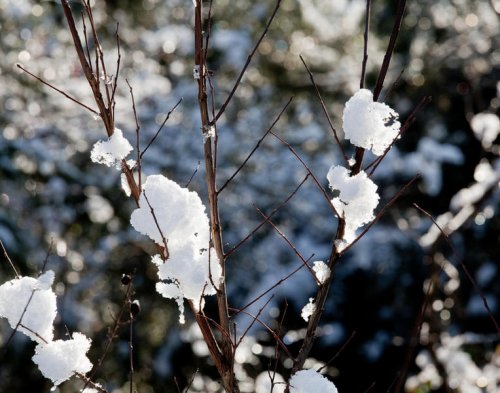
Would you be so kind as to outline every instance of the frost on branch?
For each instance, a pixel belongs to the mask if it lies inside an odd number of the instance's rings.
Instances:
[[[289,382],[290,386],[290,393],[337,393],[338,391],[334,384],[313,369],[309,369],[307,370],[302,370],[295,373],[291,378]]]
[[[87,357],[86,354],[90,347],[91,341],[84,335],[80,333],[74,333],[72,339],[66,341],[60,340],[52,341],[46,344],[42,343],[38,344],[35,351],[35,354],[32,359],[38,366],[43,375],[47,378],[52,380],[53,384],[56,386],[69,379],[75,372],[84,374],[90,371],[93,366]]]
[[[10,325],[13,329],[17,329],[28,336],[33,340],[39,343],[53,340],[53,322],[56,316],[57,309],[56,302],[56,297],[54,293],[50,288],[54,279],[54,271],[47,271],[37,279],[30,277],[17,278],[9,281],[0,286],[0,317],[4,317],[8,319]],[[19,327],[16,326],[21,321]]]
[[[121,129],[115,128],[112,136],[106,141],[99,141],[95,143],[91,152],[91,160],[96,163],[104,164],[109,167],[114,166],[119,166],[120,161],[126,157],[133,149],[128,140],[124,138]]]
[[[209,221],[203,204],[197,193],[193,192],[181,187],[176,183],[161,175],[153,175],[148,177],[143,186],[143,193],[139,201],[140,207],[133,212],[131,218],[131,224],[138,231],[148,236],[160,246],[164,246],[163,235],[167,243],[169,257],[167,261],[163,261],[159,255],[154,256],[152,260],[159,268],[158,275],[163,282],[157,284],[157,291],[165,297],[176,300],[180,309],[182,323],[182,298],[192,300],[195,306],[202,305],[201,296],[215,294],[216,290],[211,283],[218,285],[221,277],[221,271],[218,259],[214,251],[210,246],[210,234]]]
[[[352,242],[355,238],[355,232],[358,228],[374,219],[373,213],[379,202],[379,197],[376,184],[368,178],[364,170],[354,176],[349,176],[349,170],[341,166],[332,166],[327,175],[331,190],[339,190],[339,196],[332,199],[332,203],[338,213],[345,219],[346,224],[343,240],[348,243]]]
[[[385,104],[373,101],[373,93],[366,89],[361,89],[347,102],[343,113],[343,127],[346,139],[348,139],[356,146],[371,150],[376,155],[381,156],[398,135],[400,129],[399,114]]]

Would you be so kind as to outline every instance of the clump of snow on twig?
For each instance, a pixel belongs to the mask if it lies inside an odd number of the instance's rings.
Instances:
[[[349,170],[341,166],[332,166],[327,175],[331,190],[339,190],[339,196],[332,199],[331,201],[338,214],[345,219],[346,225],[343,240],[347,243],[352,242],[355,238],[355,231],[360,227],[368,223],[374,219],[374,210],[377,206],[379,201],[379,196],[377,192],[377,185],[362,171],[354,176],[349,176]]]
[[[376,155],[381,156],[398,135],[401,126],[398,120],[399,116],[394,110],[384,103],[374,102],[372,92],[366,89],[361,89],[350,98],[346,104],[343,114],[343,127],[346,139],[348,139],[356,146],[371,150]]]
[[[109,167],[114,166],[119,167],[120,162],[133,150],[133,148],[126,138],[125,139],[122,132],[119,128],[115,128],[112,136],[106,141],[101,140],[95,143],[91,152],[91,159],[93,162],[103,164]]]
[[[310,317],[316,310],[316,306],[313,298],[309,298],[309,302],[303,307],[301,313],[301,317],[307,322],[308,322]]]
[[[325,262],[321,261],[314,261],[313,264],[312,270],[313,270],[320,284],[322,284],[326,282],[330,276],[331,272],[328,266]]]
[[[57,309],[56,302],[56,297],[54,293],[50,288],[54,279],[54,271],[47,271],[37,279],[29,277],[16,278],[5,283],[0,286],[0,317],[6,317],[12,329],[16,328],[38,343],[53,340],[53,322],[56,316]]]
[[[312,369],[302,370],[295,373],[291,378],[289,382],[290,388],[290,393],[338,393],[336,386],[326,378],[319,373]]]
[[[72,339],[64,341],[60,340],[52,341],[46,344],[42,343],[37,345],[33,360],[38,366],[43,375],[47,378],[52,380],[53,384],[56,386],[70,378],[75,373],[79,373],[84,374],[91,370],[92,365],[86,355],[92,342],[84,335],[80,333],[74,333]]]
[[[148,236],[159,245],[163,247],[167,246],[169,256],[166,262],[158,255],[154,256],[152,260],[159,268],[158,275],[163,282],[157,284],[157,291],[165,297],[175,299],[179,306],[181,314],[181,322],[183,322],[182,298],[192,300],[195,307],[203,306],[202,296],[216,294],[216,289],[213,285],[218,286],[221,278],[221,270],[218,259],[214,251],[210,246],[210,234],[209,221],[203,204],[197,193],[183,188],[173,181],[161,175],[152,175],[147,178],[139,202],[140,207],[133,212],[131,218],[131,224],[138,231]]]

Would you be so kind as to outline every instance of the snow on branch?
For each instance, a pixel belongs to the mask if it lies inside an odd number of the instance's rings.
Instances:
[[[363,225],[368,223],[374,219],[374,210],[377,206],[379,201],[379,196],[377,192],[377,186],[372,180],[368,178],[366,173],[363,171],[354,176],[349,176],[349,170],[341,166],[332,166],[327,175],[331,190],[339,190],[339,195],[330,201],[336,210],[346,222],[345,231],[343,240],[347,243],[352,242],[355,238],[355,231]]]
[[[221,278],[221,268],[215,252],[210,245],[210,232],[209,221],[203,204],[197,193],[182,187],[173,181],[161,175],[150,175],[143,186],[143,192],[139,201],[139,208],[134,211],[131,216],[131,224],[139,232],[149,237],[160,246],[164,245],[163,234],[168,241],[169,260],[165,261],[158,255],[153,256],[152,261],[159,269],[158,274],[162,282],[157,284],[156,290],[165,297],[173,299],[177,301],[181,314],[180,321],[184,322],[182,300],[185,298],[193,301],[195,305],[201,304],[202,296],[216,294],[216,288]]]
[[[289,382],[290,386],[290,393],[309,393],[313,391],[316,393],[338,393],[336,386],[325,377],[316,371],[312,369],[308,369],[306,370],[301,370],[295,373],[291,378]]]
[[[109,167],[114,166],[118,168],[121,161],[123,159],[133,150],[133,148],[126,138],[124,138],[121,130],[115,127],[113,135],[112,134],[106,142],[101,140],[94,144],[91,154],[91,159],[93,162],[103,164]]]
[[[373,154],[381,156],[398,135],[401,125],[398,120],[399,116],[394,110],[384,103],[374,102],[372,92],[366,89],[361,89],[351,97],[344,108],[343,117],[343,127],[346,139],[349,139],[353,145],[363,148],[371,150]]]
[[[16,278],[5,283],[0,286],[0,317],[6,317],[11,327],[25,334],[33,340],[39,343],[48,342],[53,339],[53,323],[57,313],[56,298],[54,293],[50,288],[54,279],[54,271],[47,271],[37,279],[29,277]]]
[[[76,373],[84,374],[90,371],[93,366],[85,354],[90,350],[91,340],[81,333],[77,332],[73,334],[73,338],[65,341],[61,340],[52,341],[46,344],[42,343],[37,345],[33,358],[33,362],[38,365],[39,369],[46,378],[51,379],[54,385],[56,386],[69,379]]]

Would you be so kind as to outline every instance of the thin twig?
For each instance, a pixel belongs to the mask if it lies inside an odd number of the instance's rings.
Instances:
[[[318,285],[321,285],[321,283],[314,272],[305,259],[297,249],[296,247],[280,229],[261,211],[258,207],[254,206],[257,211],[262,215],[273,228],[280,236],[289,246],[299,258],[307,269],[308,269]]]
[[[386,149],[382,155],[374,159],[365,169],[366,171],[373,166],[373,167],[368,176],[371,177],[377,168],[393,146],[400,137],[400,136],[406,132],[409,128],[416,120],[416,114],[422,110],[427,104],[431,102],[432,98],[429,96],[424,96],[421,100],[411,113],[407,118],[404,123],[401,127],[397,135]]]
[[[248,326],[240,337],[236,344],[235,345],[235,351],[237,348],[241,343],[244,338],[248,333],[264,310],[273,298],[275,296],[273,295],[269,297],[269,298],[264,304],[258,311],[256,316]]]
[[[237,169],[226,181],[218,190],[216,194],[220,194],[226,187],[243,168],[251,157],[257,151],[260,146],[262,142],[272,130],[288,107],[294,97],[292,96],[285,105],[280,112],[271,125],[262,136],[249,154],[242,163]]]
[[[313,179],[317,187],[320,191],[326,200],[328,205],[333,212],[337,217],[342,217],[337,211],[331,202],[330,198],[314,174],[300,156],[291,145],[278,135],[271,131],[271,134],[277,138],[281,143],[285,145],[304,167]]]
[[[127,79],[125,79],[128,86],[131,97],[133,112],[136,125],[136,146],[137,162],[138,178],[138,182],[139,192],[142,192],[142,164],[140,146],[140,129],[141,129],[138,118],[137,113],[133,91],[132,87]]]
[[[221,117],[236,91],[254,55],[259,47],[261,43],[268,31],[271,24],[275,17],[280,6],[282,0],[277,0],[275,7],[266,25],[264,30],[250,54],[249,54],[245,63],[233,87],[226,100],[222,105],[214,119],[210,122],[213,124]]]
[[[242,312],[248,308],[255,303],[274,289],[286,281],[291,277],[301,270],[304,266],[305,265],[301,263],[298,267],[281,279],[276,282],[276,283],[256,297],[246,305],[239,309],[234,309],[233,307],[234,314],[231,316],[233,317],[239,313]],[[314,253],[312,256],[308,258],[306,262],[308,262],[314,257]]]
[[[249,316],[254,319],[266,329],[273,337],[279,344],[280,346],[290,358],[292,356],[288,349],[281,339],[279,337],[274,331],[274,330],[265,323],[259,319],[257,318],[259,317],[255,316],[248,312],[239,310],[239,312],[241,312],[248,316]]]
[[[384,82],[390,63],[394,50],[397,38],[399,34],[402,22],[404,18],[404,14],[406,6],[406,0],[399,0],[396,13],[396,17],[391,34],[388,45],[378,77],[374,91],[373,96],[373,100],[377,101],[379,97],[383,87]]]
[[[484,306],[498,334],[500,334],[500,328],[492,312],[485,295],[484,294],[471,274],[460,256],[458,252],[451,242],[448,235],[446,233],[431,214],[419,206],[415,202],[413,205],[425,215],[430,218],[432,222],[438,229],[440,231],[446,242],[452,251],[453,254],[457,259],[468,279],[473,286],[475,291],[478,293],[482,300]]]
[[[321,93],[312,73],[309,68],[305,61],[301,55],[299,56],[309,76],[310,80],[313,85],[315,89],[316,94],[319,100],[324,114],[326,118],[334,136],[336,142],[341,152],[346,163],[348,163],[349,160],[344,150],[332,121],[329,114],[324,101],[322,97]]]
[[[239,242],[225,254],[226,258],[234,252],[254,235],[272,216],[276,213],[297,193],[300,188],[310,176],[309,172],[305,177],[293,191],[289,194],[287,198],[271,211],[267,218],[260,223],[244,238]]]
[[[5,257],[9,263],[14,272],[15,275],[17,279],[21,278],[21,276],[17,270],[14,264],[10,258],[6,250],[2,241],[1,239],[0,241],[0,245],[3,251]]]
[[[164,249],[162,254],[162,258],[165,262],[169,257],[168,242],[160,226],[152,205],[151,205],[144,189],[143,194],[145,199],[150,209],[151,214],[154,220],[156,226],[162,239]]]
[[[354,338],[357,332],[355,331],[353,331],[349,338],[346,341],[336,353],[333,357],[332,357],[321,367],[316,371],[319,372],[320,372],[331,364],[344,350],[351,342]]]
[[[342,250],[340,254],[343,255],[367,233],[374,224],[376,224],[389,208],[398,200],[415,181],[420,178],[420,174],[417,174],[408,182],[393,196],[389,202],[387,202],[377,214],[375,218],[367,225],[365,227],[361,233],[350,243]]]
[[[86,109],[93,113],[95,115],[100,117],[99,113],[87,105],[83,103],[77,99],[73,97],[41,78],[32,73],[19,64],[16,64],[16,66],[29,75],[50,88],[61,94],[65,97]]]
[[[368,57],[368,49],[369,27],[370,22],[371,4],[371,0],[366,0],[365,24],[364,37],[364,48],[363,53],[362,68],[360,82],[360,89],[363,89],[365,84],[366,68]]]
[[[201,163],[199,160],[197,166],[191,175],[189,179],[185,185],[185,188],[187,188],[190,184],[192,180],[198,171],[201,164]]]
[[[159,128],[153,137],[142,152],[139,157],[141,159],[152,144],[156,139],[173,112],[182,101],[183,99],[182,97],[167,114],[167,115]]]

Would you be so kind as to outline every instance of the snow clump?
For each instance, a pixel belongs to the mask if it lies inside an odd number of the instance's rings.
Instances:
[[[338,393],[336,386],[326,378],[319,373],[312,369],[302,370],[295,373],[291,378],[289,382],[290,386],[290,393]]]
[[[86,355],[90,348],[91,342],[86,336],[80,333],[74,333],[72,339],[64,341],[60,340],[52,341],[46,344],[42,343],[36,346],[35,354],[32,359],[38,366],[43,375],[47,378],[52,380],[53,384],[56,386],[69,379],[75,373],[85,374],[91,370],[92,365]]]
[[[320,284],[322,284],[326,282],[330,276],[331,272],[328,266],[325,262],[321,261],[314,261],[313,264],[312,270],[314,271],[316,277]]]
[[[309,302],[303,307],[301,313],[301,317],[307,322],[308,322],[310,317],[316,310],[316,306],[313,298],[309,298]]]
[[[133,148],[126,138],[124,138],[121,129],[115,128],[113,133],[106,142],[101,140],[95,143],[91,152],[91,159],[93,162],[103,164],[109,167],[114,166],[119,167],[121,160],[125,158],[133,149]]]
[[[331,202],[339,215],[345,219],[346,225],[343,239],[345,243],[351,243],[355,238],[355,231],[360,227],[368,223],[374,219],[374,210],[377,206],[379,201],[379,196],[377,192],[377,186],[363,171],[353,176],[349,176],[349,170],[341,166],[332,166],[327,174],[327,178],[331,189],[339,191],[339,196],[332,199]]]
[[[349,139],[353,145],[371,150],[374,155],[381,156],[393,141],[399,134],[401,124],[398,120],[399,116],[394,110],[384,103],[374,102],[372,92],[366,89],[361,89],[350,98],[346,104],[343,114],[343,127],[346,139]]]
[[[156,290],[163,296],[177,301],[181,314],[180,321],[183,322],[183,298],[192,300],[195,307],[203,307],[202,296],[215,294],[221,278],[221,270],[219,261],[214,251],[210,246],[210,232],[209,221],[203,204],[197,193],[183,188],[173,181],[161,175],[150,175],[143,186],[143,190],[139,202],[140,207],[133,212],[131,218],[131,224],[137,231],[148,236],[159,245],[168,249],[168,257],[165,262],[158,254],[153,257],[152,262],[159,267],[158,275],[162,282],[157,284]]]
[[[17,278],[4,283],[0,287],[0,317],[7,318],[11,327],[25,334],[33,340],[39,343],[47,342],[53,340],[53,322],[56,316],[57,309],[55,293],[51,290],[51,286],[54,280],[54,271],[47,271],[37,279],[30,277]]]

